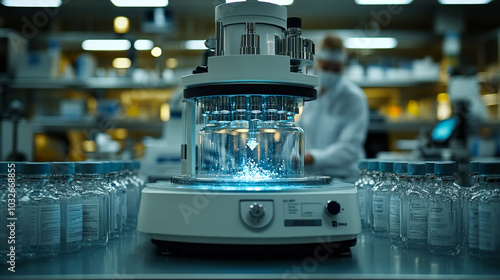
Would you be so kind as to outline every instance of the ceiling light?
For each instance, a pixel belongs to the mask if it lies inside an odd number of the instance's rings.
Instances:
[[[134,42],[134,48],[137,50],[151,50],[154,46],[154,42],[151,40],[143,39],[139,39]]]
[[[388,49],[395,48],[398,43],[395,38],[387,37],[353,37],[351,38],[347,38],[344,43],[346,48],[351,49]]]
[[[131,60],[128,58],[120,57],[122,58],[116,58],[112,61],[112,65],[114,68],[121,69],[126,69],[130,68],[131,64]]]
[[[162,54],[162,49],[159,47],[153,47],[155,48],[151,49],[151,55],[154,57],[160,57]]]
[[[129,40],[123,39],[106,39],[96,40],[90,39],[92,40],[87,40],[83,41],[82,46],[83,49],[89,51],[122,51],[129,50],[131,46],[131,44]]]
[[[130,26],[128,17],[120,16],[119,17],[115,17],[114,22],[114,30],[116,33],[123,34],[128,32]]]
[[[290,5],[295,1],[293,0],[258,0],[262,2],[267,2],[280,5]],[[244,2],[246,0],[226,0],[226,3],[240,2]]]
[[[405,5],[409,4],[414,1],[412,0],[355,0],[355,3],[359,5]]]
[[[4,6],[11,7],[57,7],[61,6],[62,2],[62,0],[3,0],[1,1]]]
[[[487,4],[491,2],[493,0],[438,0],[440,4],[449,5],[465,5],[482,4]]]
[[[168,58],[166,61],[166,67],[168,68],[172,68],[170,69],[178,67],[178,59],[174,58]]]
[[[115,6],[120,7],[164,7],[168,5],[169,1],[167,0],[111,0],[111,1]]]
[[[189,41],[185,41],[184,46],[186,49],[193,50],[204,50],[208,48],[205,45],[205,40],[187,40]]]

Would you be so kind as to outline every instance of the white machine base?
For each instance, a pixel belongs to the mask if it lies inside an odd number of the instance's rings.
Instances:
[[[335,183],[323,186],[292,188],[276,191],[263,190],[259,191],[229,190],[223,187],[208,187],[179,185],[168,183],[150,184],[143,190],[138,222],[138,230],[149,235],[156,244],[191,244],[258,245],[291,245],[327,243],[337,243],[349,247],[355,244],[357,236],[361,231],[357,191],[351,184]],[[251,208],[259,208],[256,213],[252,213]],[[326,208],[329,202],[331,207],[330,212]]]

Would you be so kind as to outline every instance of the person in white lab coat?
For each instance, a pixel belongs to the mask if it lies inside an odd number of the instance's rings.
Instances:
[[[298,124],[305,132],[305,154],[304,161],[307,175],[327,175],[348,182],[354,182],[358,176],[357,165],[358,160],[365,157],[364,147],[369,121],[369,111],[365,94],[360,87],[350,81],[342,75],[347,59],[346,51],[341,40],[337,37],[327,36],[322,42],[320,51],[316,54],[316,68],[319,79],[318,97],[316,101],[306,102]]]

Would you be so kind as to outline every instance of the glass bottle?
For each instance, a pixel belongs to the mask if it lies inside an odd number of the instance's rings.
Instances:
[[[77,251],[81,249],[82,239],[82,219],[83,215],[82,204],[82,198],[79,192],[75,190],[79,187],[75,185],[80,183],[74,181],[75,166],[75,162],[53,162],[51,165],[51,174],[50,187],[55,196],[59,198],[61,206],[61,253],[68,253]]]
[[[426,189],[425,180],[425,163],[421,162],[408,163],[407,169],[408,173],[408,189],[401,195],[401,237],[406,247],[419,248],[427,248],[428,238],[428,207],[427,202],[429,193]]]
[[[473,257],[479,257],[479,211],[478,213],[479,200],[482,194],[485,190],[485,185],[481,184],[481,179],[485,174],[481,173],[484,171],[483,162],[477,162],[477,180],[475,186],[472,186],[470,192],[468,199],[468,238],[467,247],[469,255]]]
[[[126,218],[124,211],[124,207],[126,210],[126,190],[122,183],[120,179],[119,173],[123,167],[123,162],[115,161],[110,161],[110,171],[108,174],[111,185],[116,189],[117,193],[116,208],[115,212],[116,222],[115,237],[119,236],[123,230],[123,219]]]
[[[393,166],[394,176],[394,182],[393,186],[389,192],[389,232],[390,244],[397,246],[402,246],[400,224],[401,226],[401,198],[402,194],[406,191],[408,187],[407,176],[407,162],[394,162]]]
[[[364,160],[358,161],[359,177],[357,181],[354,184],[357,189],[360,212],[361,223],[363,227],[367,226],[367,201],[368,179],[369,181],[368,174],[368,161]]]
[[[371,221],[372,221],[371,228],[372,233],[377,236],[386,237],[388,236],[389,208],[389,199],[388,194],[389,190],[393,187],[393,162],[381,161],[379,164],[380,179],[378,184],[376,184],[371,193],[372,198]]]
[[[108,223],[107,202],[109,197],[106,191],[102,190],[103,179],[102,175],[103,169],[102,163],[96,162],[78,162],[75,167],[76,169],[76,179],[82,186],[82,206],[83,212],[82,235],[82,247],[94,247],[105,246],[108,242],[108,231],[109,227]]]
[[[480,172],[483,174],[480,181],[483,186],[485,191],[480,194],[478,206],[479,241],[479,254],[481,259],[498,264],[500,261],[500,225],[499,221],[500,217],[500,162],[483,162],[480,166]]]
[[[455,162],[440,162],[435,164],[435,176],[438,187],[429,196],[428,238],[429,250],[433,254],[456,255],[460,254],[463,248],[462,205],[462,197],[460,191],[460,187],[456,184],[458,167]]]
[[[24,164],[22,169],[23,173],[23,178],[22,183],[26,189],[30,190],[20,202],[28,210],[25,217],[29,223],[29,246],[27,258],[39,258],[57,256],[60,252],[60,243],[61,237],[60,232],[61,228],[60,200],[47,188],[49,187],[50,163],[34,162]]]
[[[377,184],[379,180],[379,161],[373,160],[368,160],[368,172],[367,176],[368,180],[367,189],[367,197],[368,195],[367,203],[368,201],[367,208],[367,223],[369,227],[370,229],[371,227],[372,220],[371,222],[372,214],[371,216],[372,208],[372,190]]]
[[[435,179],[435,173],[434,173],[436,161],[426,161],[425,164],[426,172],[425,177],[427,189],[429,193],[431,193],[435,190],[437,189],[438,185],[436,180]]]
[[[117,190],[114,186],[113,181],[110,175],[111,163],[107,161],[103,161],[105,162],[101,162],[103,167],[103,181],[102,188],[108,195],[107,204],[106,202],[108,217],[108,225],[109,239],[111,240],[120,235],[118,224],[117,215],[117,206],[119,202],[118,199]]]
[[[133,178],[133,171],[136,164],[132,161],[125,161],[125,167],[122,176],[123,176],[123,180],[126,184],[127,198],[127,228],[135,228],[137,224],[137,219],[138,211],[140,186],[138,181]]]

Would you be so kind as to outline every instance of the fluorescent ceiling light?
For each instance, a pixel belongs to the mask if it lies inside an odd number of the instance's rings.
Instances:
[[[167,0],[111,0],[111,1],[115,6],[120,7],[164,7],[168,5],[169,1]]]
[[[83,41],[82,46],[83,49],[89,51],[120,51],[129,50],[131,46],[131,44],[129,40],[123,39],[110,39],[94,40],[90,39],[92,40],[87,40]]]
[[[204,50],[208,48],[205,45],[205,40],[187,40],[189,41],[185,41],[184,46],[186,49],[193,50]]]
[[[121,57],[119,58],[115,58],[112,62],[113,67],[119,69],[127,69],[131,67],[131,60],[128,58]]]
[[[387,37],[354,37],[350,38],[347,38],[344,43],[346,48],[353,49],[388,49],[395,48],[398,42],[395,38]]]
[[[281,5],[289,5],[293,4],[294,0],[258,0],[262,2],[267,2],[276,4]],[[244,2],[246,0],[226,0],[226,3],[240,2]]]
[[[491,2],[493,0],[438,0],[440,4],[449,5],[465,5],[482,4],[487,4]]]
[[[355,3],[359,5],[405,5],[409,4],[414,1],[412,0],[355,0]]]
[[[62,2],[62,0],[3,0],[1,1],[4,6],[11,7],[57,7],[61,6]]]
[[[151,50],[154,46],[154,42],[151,40],[143,39],[139,39],[134,42],[134,48],[137,50]]]

